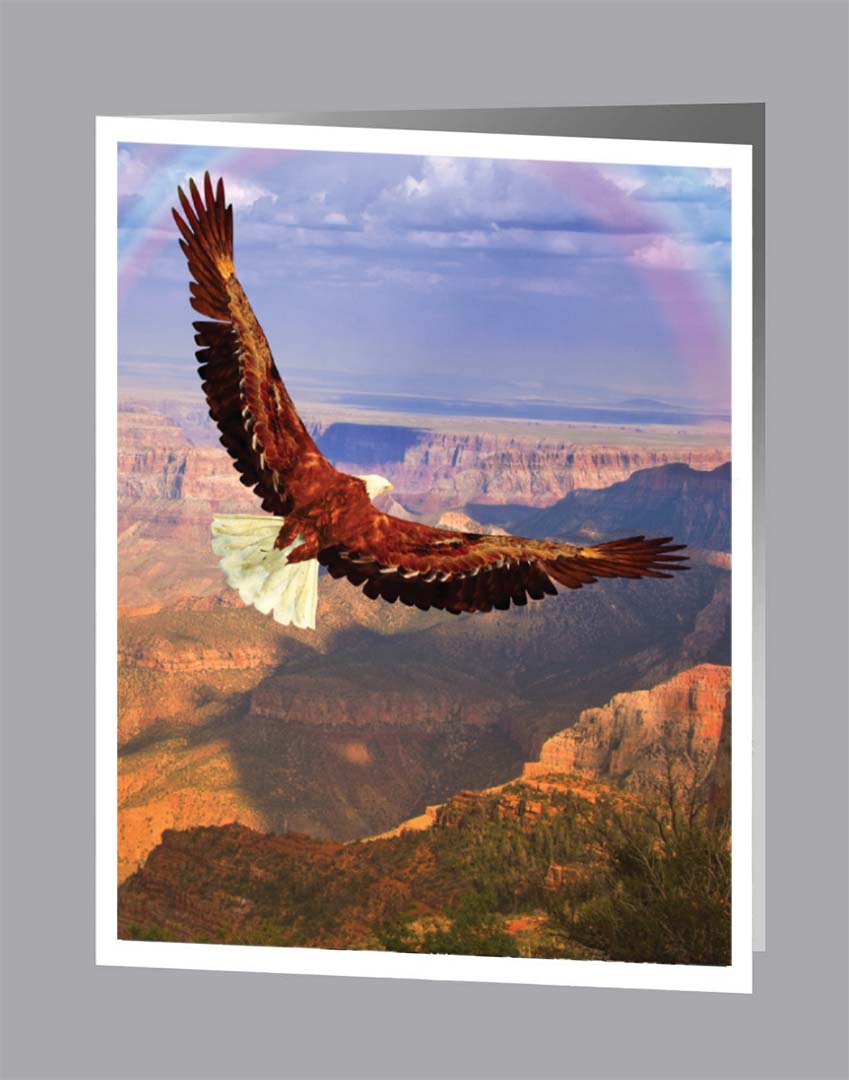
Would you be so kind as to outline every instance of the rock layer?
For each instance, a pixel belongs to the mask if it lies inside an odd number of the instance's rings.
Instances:
[[[604,707],[584,710],[574,726],[556,734],[544,743],[538,761],[526,767],[527,776],[548,771],[589,775],[594,778],[633,785],[657,776],[669,755],[695,760],[701,755],[704,759],[703,770],[705,774],[716,753],[730,689],[731,669],[726,666],[703,664],[682,673],[652,689],[618,694]]]
[[[344,471],[355,473],[377,471],[391,479],[401,502],[417,510],[437,513],[477,501],[486,504],[516,503],[545,508],[574,490],[603,488],[631,476],[636,471],[679,461],[699,469],[712,469],[728,460],[728,451],[719,447],[654,448],[649,446],[600,446],[553,442],[527,435],[514,436],[457,434],[400,429],[411,436],[386,452],[385,461],[366,453],[367,439],[339,449],[359,449],[360,457],[333,457],[334,464]],[[139,410],[122,412],[119,458],[119,495],[126,499],[144,497],[234,502],[240,506],[257,504],[255,498],[242,487],[223,448],[189,446],[178,427],[159,415]]]

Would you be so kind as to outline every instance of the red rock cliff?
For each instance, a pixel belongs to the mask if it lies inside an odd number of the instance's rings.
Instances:
[[[664,744],[677,753],[695,758],[701,755],[709,762],[715,757],[730,687],[731,667],[703,663],[651,689],[617,694],[604,707],[584,710],[575,725],[551,737],[543,745],[538,761],[526,766],[526,775],[539,775],[547,771],[583,774],[633,785],[657,773],[663,762]]]
[[[730,454],[722,448],[579,445],[527,436],[479,435],[416,431],[414,436],[386,461],[336,459],[338,468],[355,473],[378,471],[390,478],[400,496],[426,512],[438,512],[474,501],[498,504],[515,502],[545,508],[574,490],[604,488],[642,469],[680,461],[700,469],[712,469],[728,460]],[[241,485],[223,448],[189,446],[178,427],[155,414],[136,409],[120,412],[119,494],[123,499],[152,498],[218,501],[256,507],[256,499]]]

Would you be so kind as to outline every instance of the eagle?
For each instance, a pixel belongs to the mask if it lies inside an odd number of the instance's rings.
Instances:
[[[382,512],[372,500],[393,486],[379,475],[350,476],[336,469],[320,451],[301,418],[280,376],[267,340],[234,269],[232,204],[227,206],[222,178],[214,188],[207,171],[202,189],[190,178],[188,195],[178,187],[180,211],[172,209],[190,274],[190,303],[205,319],[193,323],[202,386],[212,419],[243,483],[255,492],[264,514],[214,515],[211,544],[229,585],[238,590],[242,600],[283,625],[315,630],[319,565],[335,579],[345,579],[371,599],[457,614],[490,612],[557,595],[559,586],[574,590],[604,578],[668,578],[688,560],[670,537],[648,539],[641,535],[588,546],[508,535],[484,535],[435,527]]]

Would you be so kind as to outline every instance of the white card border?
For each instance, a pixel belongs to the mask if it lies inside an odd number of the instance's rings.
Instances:
[[[96,138],[96,908],[95,961],[96,965],[598,987],[752,993],[752,760],[753,673],[752,420],[753,390],[752,309],[752,147],[747,145],[575,137],[400,130],[152,118],[97,117]],[[732,170],[732,716],[732,808],[734,853],[732,864],[732,964],[727,967],[417,954],[120,940],[117,936],[117,330],[117,149],[120,142],[278,149],[319,150],[615,164],[689,166]]]

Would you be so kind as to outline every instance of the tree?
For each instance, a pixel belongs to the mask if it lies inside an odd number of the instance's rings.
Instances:
[[[731,868],[730,837],[727,824],[709,824],[706,805],[709,761],[672,754],[667,746],[658,784],[630,800],[599,800],[590,820],[604,863],[598,894],[573,908],[570,933],[588,946],[602,949],[611,960],[718,965],[730,964],[731,928]]]

